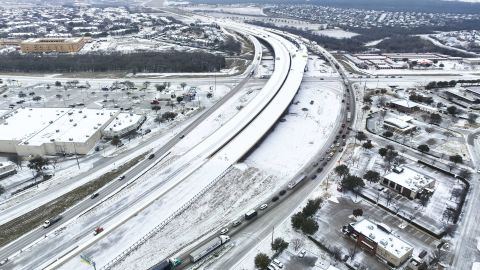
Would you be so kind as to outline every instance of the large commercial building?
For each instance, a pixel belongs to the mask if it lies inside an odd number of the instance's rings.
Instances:
[[[361,248],[367,252],[384,260],[390,265],[397,267],[401,265],[411,257],[413,252],[413,247],[393,234],[391,229],[383,223],[376,223],[366,219],[353,223],[351,223],[344,227],[342,231],[356,242],[357,247]]]
[[[433,192],[435,185],[435,180],[429,177],[419,173],[409,168],[405,167],[406,168],[395,168],[394,171],[384,176],[382,184],[399,193],[410,199],[414,199],[418,198],[422,194],[426,193],[428,194]]]
[[[81,50],[86,43],[86,39],[82,37],[75,38],[34,38],[28,39],[20,43],[21,51],[25,53],[30,53],[53,52],[68,53],[77,52]]]
[[[102,136],[101,131],[119,114],[118,110],[73,109],[70,108],[21,108],[4,115],[0,120],[0,152],[9,153],[15,153],[22,156],[37,155],[78,154],[87,154],[94,146]]]

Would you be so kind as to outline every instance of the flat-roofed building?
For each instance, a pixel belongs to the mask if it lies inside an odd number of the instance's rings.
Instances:
[[[130,133],[138,129],[147,118],[143,115],[135,114],[131,113],[119,113],[115,118],[102,132],[105,138],[112,138],[116,136],[121,137]]]
[[[86,39],[82,37],[75,38],[34,38],[28,39],[20,43],[21,51],[25,53],[30,53],[53,52],[68,53],[77,52],[81,50],[86,43]]]
[[[76,109],[66,108],[20,108],[5,115],[0,123],[0,152],[9,153],[15,153],[22,156],[35,155],[80,154],[87,154],[94,146],[102,136],[102,131],[116,116],[120,112],[116,110]]]
[[[410,199],[414,199],[418,198],[421,194],[426,193],[432,193],[435,186],[435,180],[418,172],[406,167],[401,168],[396,168],[390,173],[384,176],[384,178],[381,183],[385,186],[389,188]]]
[[[401,265],[411,257],[413,253],[413,246],[394,235],[391,228],[384,224],[371,221],[367,219],[363,219],[354,223],[351,223],[344,227],[343,232],[356,242],[357,245],[368,253],[376,256],[386,261],[390,265],[397,267]]]
[[[16,169],[17,165],[12,162],[8,161],[2,161],[4,162],[0,162],[0,179],[16,173]]]
[[[416,128],[416,126],[396,117],[385,117],[384,122],[384,128],[393,132],[399,132],[397,133],[407,134],[414,131]]]

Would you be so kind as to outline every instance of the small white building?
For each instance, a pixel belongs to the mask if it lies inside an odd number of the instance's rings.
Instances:
[[[121,137],[133,131],[138,129],[143,123],[147,118],[143,115],[136,114],[130,113],[119,113],[111,123],[102,131],[103,135],[107,138],[112,138],[115,136]]]
[[[0,162],[0,179],[5,177],[16,173],[16,166],[13,162],[7,161],[2,161],[4,162]]]
[[[395,117],[385,117],[384,122],[384,128],[393,132],[396,132],[404,134],[410,133],[416,129],[416,126],[402,119]]]
[[[435,186],[435,180],[429,177],[411,169],[406,167],[401,167],[403,168],[394,169],[394,171],[386,175],[383,180],[382,184],[399,193],[410,199],[416,199],[420,194],[425,192],[432,193]]]

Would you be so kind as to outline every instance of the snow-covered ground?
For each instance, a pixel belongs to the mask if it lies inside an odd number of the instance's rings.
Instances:
[[[358,34],[356,33],[340,29],[327,29],[323,30],[319,30],[314,32],[317,34],[339,39],[350,38],[357,36]]]
[[[278,124],[275,129],[256,151],[244,162],[250,166],[257,167],[281,178],[290,178],[319,151],[327,139],[336,122],[340,111],[342,95],[340,82],[324,82],[320,85],[312,82],[313,83],[303,83],[300,90],[283,121]]]
[[[305,73],[305,77],[325,77],[338,76],[338,74],[334,70],[327,62],[316,55],[311,55],[310,54],[309,59],[307,66],[307,70]]]
[[[257,205],[286,183],[322,147],[336,118],[340,111],[340,83],[330,83],[320,89],[313,83],[304,83],[295,99],[299,104],[290,106],[289,113],[284,117],[286,122],[281,122],[253,154],[248,157],[245,162],[237,165],[210,190],[188,209],[119,265],[115,269],[135,269],[147,267],[158,261],[159,256],[164,257],[183,247],[187,247],[192,241],[211,232],[213,228],[220,228],[225,224],[240,217],[248,209]],[[302,111],[303,106],[307,107],[310,111]],[[310,100],[314,100],[314,104],[310,104]],[[298,138],[293,140],[288,138]]]

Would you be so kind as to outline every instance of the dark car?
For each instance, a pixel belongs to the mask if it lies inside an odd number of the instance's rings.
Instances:
[[[149,159],[153,159],[155,156],[155,154],[150,154],[148,158]]]
[[[99,196],[99,193],[97,192],[93,194],[90,196],[90,199],[93,199]]]

